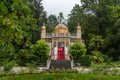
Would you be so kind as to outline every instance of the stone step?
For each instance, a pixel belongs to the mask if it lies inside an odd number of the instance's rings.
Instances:
[[[51,60],[50,69],[71,69],[71,61],[69,60]]]

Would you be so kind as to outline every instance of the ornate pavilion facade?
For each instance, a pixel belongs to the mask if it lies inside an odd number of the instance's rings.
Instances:
[[[51,60],[55,60],[53,61],[57,60],[55,61],[60,60],[71,60],[70,57],[69,53],[68,52],[69,46],[75,42],[76,41],[82,41],[81,32],[81,28],[78,23],[78,26],[76,28],[76,33],[70,33],[67,27],[68,26],[64,26],[66,25],[59,23],[61,24],[58,24],[55,28],[53,33],[47,33],[46,30],[46,26],[44,25],[42,26],[41,35],[41,39],[43,39],[49,43],[50,47],[50,51],[49,55],[51,56],[50,59]]]

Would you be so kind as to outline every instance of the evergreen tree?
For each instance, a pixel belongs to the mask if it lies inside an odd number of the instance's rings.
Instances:
[[[40,18],[42,19],[41,15],[38,20],[35,16],[36,14],[34,12],[35,9],[31,8],[36,6],[35,5],[35,4],[31,2],[33,0],[0,0],[0,27],[1,25],[0,30],[0,52],[1,50],[0,57],[0,65],[8,64],[12,62],[11,61],[15,60],[19,57],[22,56],[20,57],[22,57],[22,61],[18,61],[18,65],[24,61],[25,60],[29,60],[29,58],[27,58],[29,50],[29,48],[32,42],[30,41],[33,41],[33,36],[32,36],[35,30],[39,30],[39,29],[38,25],[36,25],[38,21]],[[42,11],[43,9],[44,8],[38,8]],[[37,13],[40,15],[43,13]],[[25,55],[21,56],[21,55],[23,53]],[[42,6],[40,5],[39,5],[39,7]],[[40,4],[42,3],[38,3]]]
[[[70,27],[71,32],[75,32],[75,25],[79,22],[81,24],[82,30],[82,35],[85,42],[87,48],[89,48],[89,45],[88,45],[91,38],[93,34],[95,35],[99,35],[103,37],[104,41],[104,43],[101,50],[102,50],[102,53],[106,54],[110,57],[114,59],[112,60],[118,60],[119,58],[119,42],[118,44],[119,40],[119,26],[120,22],[119,17],[119,0],[81,0],[81,6],[77,5],[74,6],[72,10],[70,15],[69,16],[68,23],[69,29]]]

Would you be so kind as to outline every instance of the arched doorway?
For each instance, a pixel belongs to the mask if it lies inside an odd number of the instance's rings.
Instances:
[[[57,59],[60,60],[64,60],[65,58],[65,51],[64,46],[64,42],[58,42],[58,49],[57,53],[58,51],[58,55]]]

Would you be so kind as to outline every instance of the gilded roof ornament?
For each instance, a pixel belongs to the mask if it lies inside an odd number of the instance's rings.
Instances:
[[[81,30],[81,27],[79,23],[78,22],[77,30]]]
[[[42,30],[45,30],[46,29],[45,24],[46,23],[43,23]]]
[[[63,25],[65,24],[60,23],[55,27],[55,31],[53,32],[58,33],[68,33],[69,32],[67,26]]]

